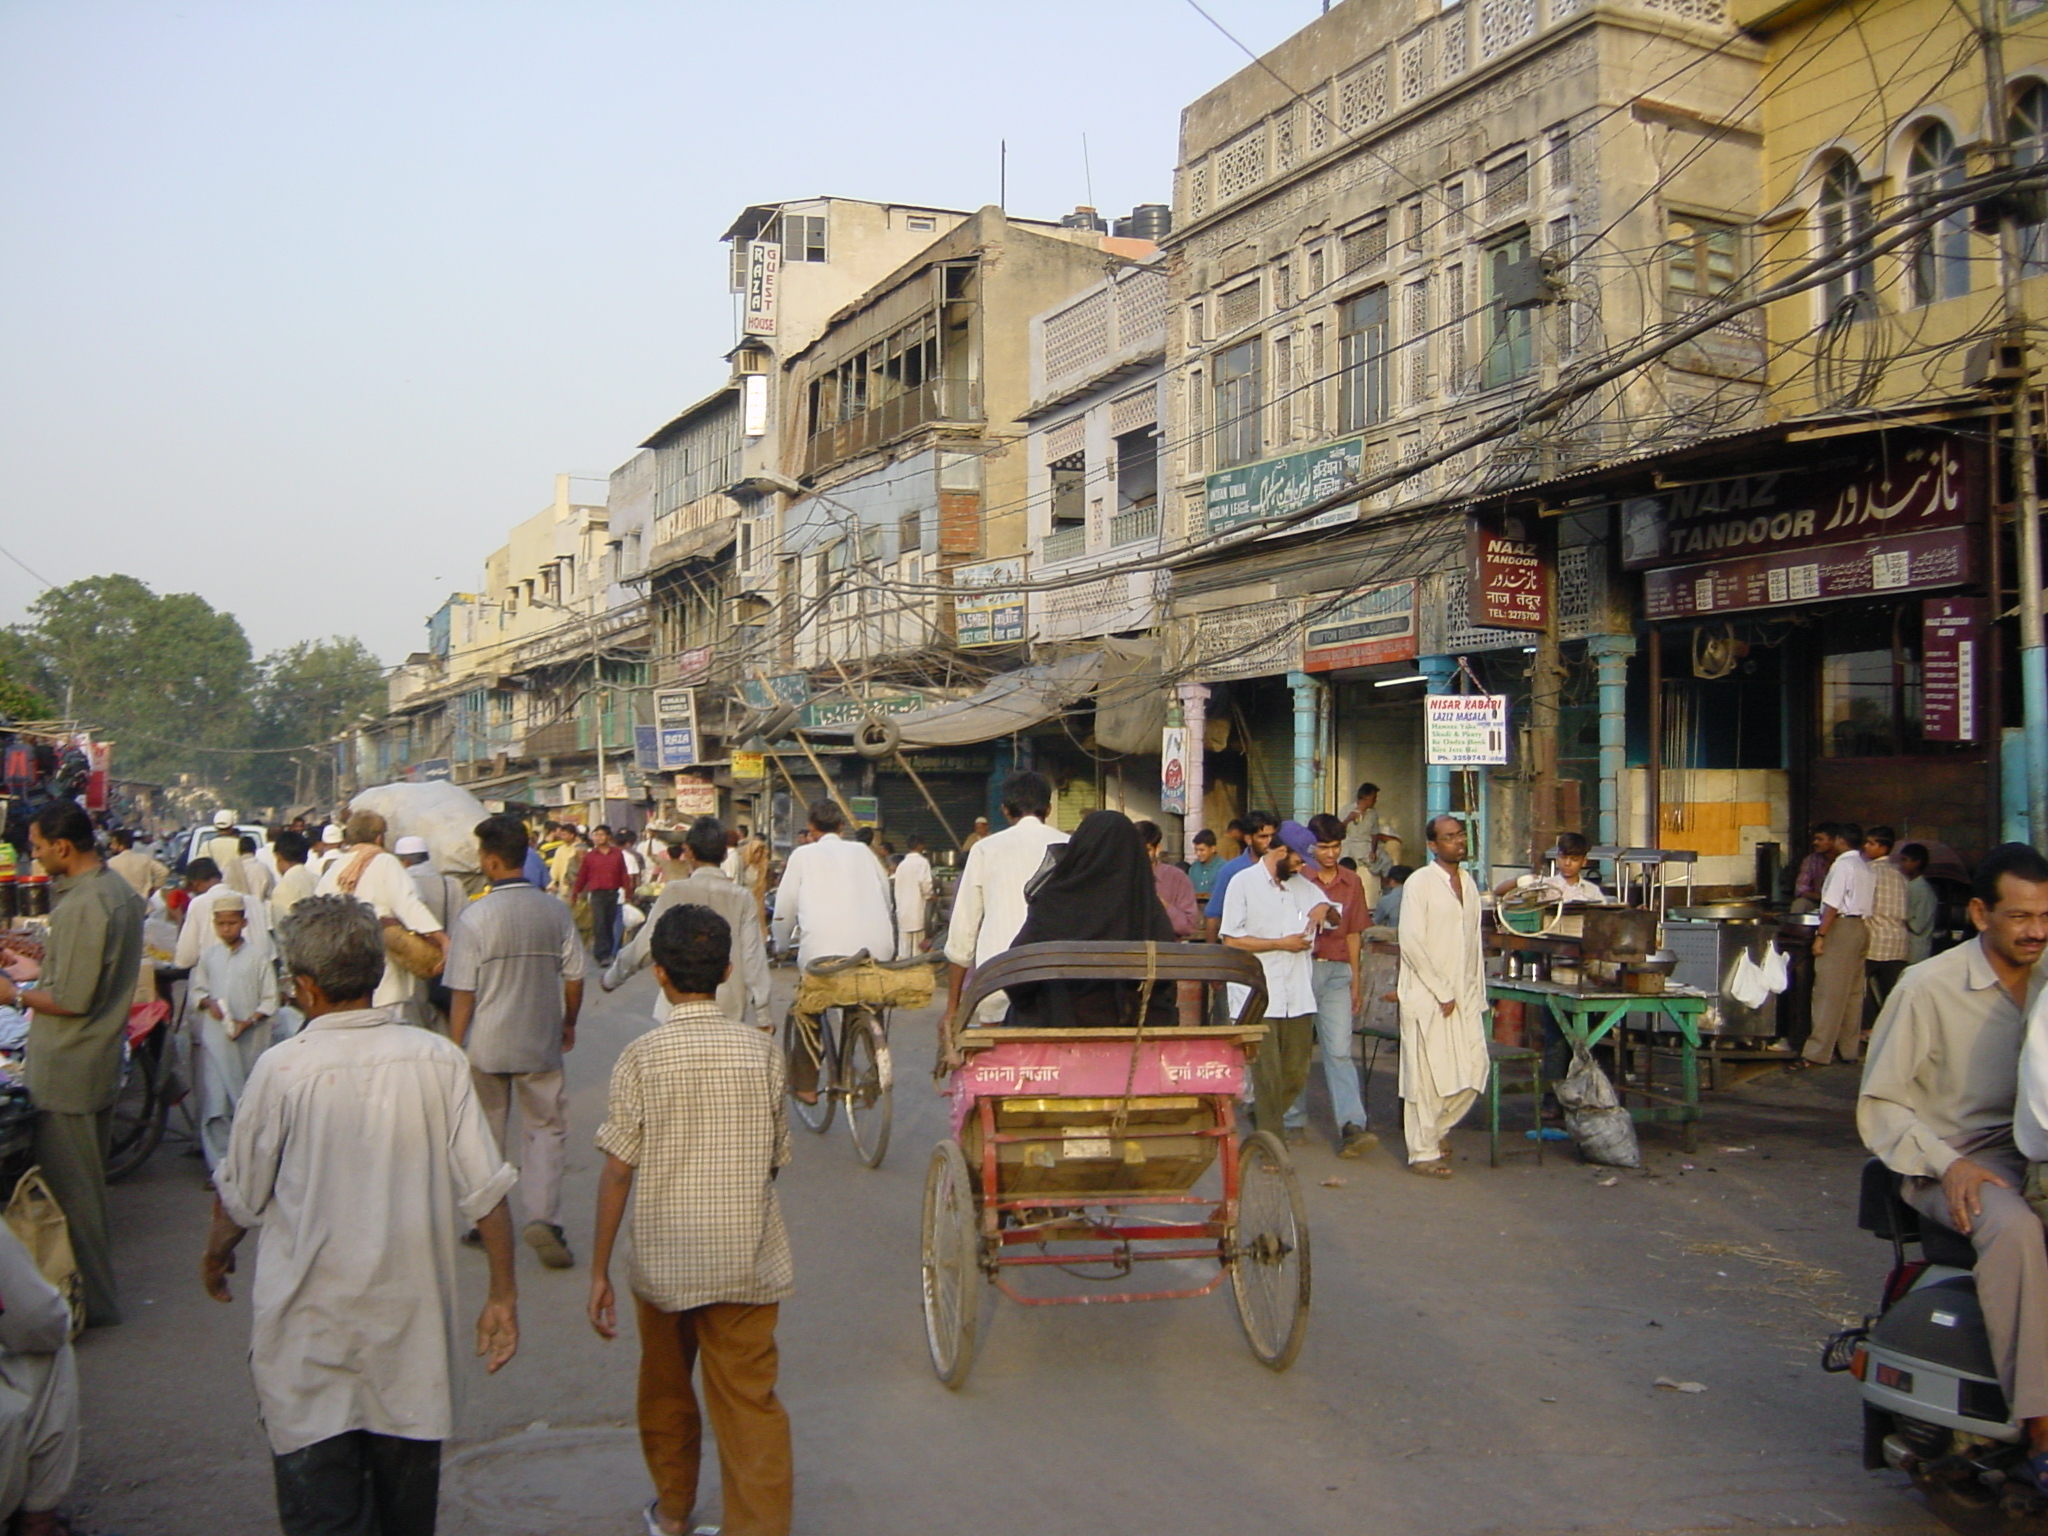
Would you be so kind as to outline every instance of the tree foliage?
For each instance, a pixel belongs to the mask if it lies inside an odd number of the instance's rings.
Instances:
[[[374,655],[355,638],[338,636],[297,644],[267,655],[260,664],[260,680],[255,700],[253,745],[263,748],[293,748],[323,744],[364,715],[381,713],[387,698],[383,667]],[[250,794],[260,803],[283,804],[296,795],[295,761],[307,761],[309,753],[296,758],[281,751],[255,757],[248,782]]]
[[[0,720],[46,720],[55,717],[55,706],[47,699],[17,679],[8,655],[0,654]]]
[[[159,594],[134,577],[108,574],[47,591],[29,608],[29,621],[14,628],[12,649],[27,663],[21,680],[50,699],[68,699],[72,713],[115,743],[117,775],[169,783],[181,772],[197,772],[220,780],[238,775],[244,762],[219,751],[247,744],[255,673],[249,643],[234,615],[218,611],[195,593]]]

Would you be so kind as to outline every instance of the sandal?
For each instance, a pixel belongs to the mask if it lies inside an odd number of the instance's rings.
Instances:
[[[1408,1164],[1408,1171],[1418,1176],[1440,1180],[1454,1177],[1453,1171],[1442,1158]]]
[[[1822,1065],[1802,1056],[1787,1063],[1781,1070],[1788,1074],[1804,1072],[1815,1069]]]

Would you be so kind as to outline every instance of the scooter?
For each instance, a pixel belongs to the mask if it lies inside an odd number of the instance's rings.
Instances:
[[[1968,1237],[1920,1216],[1900,1195],[1900,1177],[1874,1158],[1862,1169],[1857,1226],[1891,1242],[1894,1257],[1875,1315],[1830,1337],[1823,1351],[1823,1369],[1852,1374],[1861,1385],[1865,1468],[1903,1470],[1942,1521],[1972,1536],[2048,1532],[2048,1502],[2019,1472],[2027,1452],[2024,1432],[2011,1416],[1995,1370],[1972,1270],[1976,1255]]]

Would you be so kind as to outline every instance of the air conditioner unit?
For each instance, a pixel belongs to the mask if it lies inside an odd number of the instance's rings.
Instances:
[[[2014,335],[1990,337],[1974,343],[1967,352],[1963,368],[1965,382],[1971,387],[1981,389],[1997,389],[2011,386],[2021,381],[2028,373],[2027,350],[2023,341]]]

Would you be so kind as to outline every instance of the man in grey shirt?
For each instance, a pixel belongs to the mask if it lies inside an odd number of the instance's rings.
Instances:
[[[771,976],[755,894],[721,872],[729,848],[725,830],[714,817],[700,817],[688,828],[682,847],[686,877],[666,882],[649,917],[603,975],[602,984],[607,992],[622,985],[649,961],[651,938],[657,921],[675,906],[687,904],[707,907],[724,918],[733,931],[732,969],[715,994],[718,1007],[732,1020],[771,1028],[768,1010]],[[671,1008],[658,990],[652,1011],[657,1022],[665,1022]]]
[[[524,1131],[519,1197],[524,1216],[523,1237],[548,1268],[568,1268],[575,1262],[560,1225],[560,1191],[568,1132],[562,1055],[573,1046],[583,990],[584,954],[570,909],[532,886],[523,876],[529,837],[517,817],[490,816],[477,827],[480,869],[491,885],[483,897],[461,909],[453,926],[444,978],[450,995],[450,1037],[468,1053],[478,1101],[501,1149],[509,1156],[509,1116],[515,1097]]]

